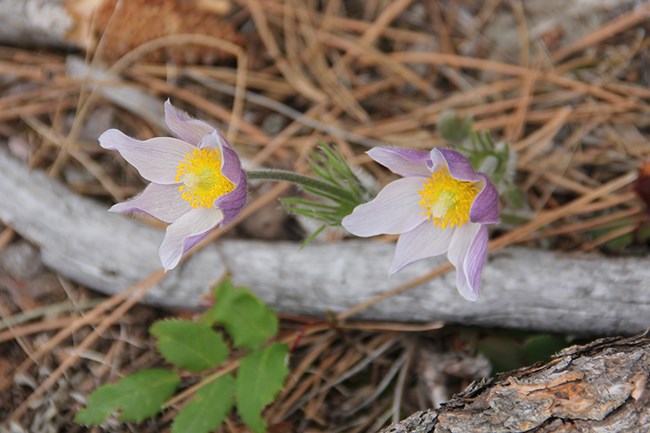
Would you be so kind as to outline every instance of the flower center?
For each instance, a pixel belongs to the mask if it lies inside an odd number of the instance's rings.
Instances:
[[[434,225],[438,226],[443,229],[462,225],[468,222],[471,206],[475,198],[480,191],[475,182],[471,182],[463,181],[452,178],[447,168],[443,168],[432,174],[430,178],[426,180],[422,188],[419,192],[421,199],[419,203],[424,209],[427,219],[432,221]]]
[[[215,200],[234,189],[235,185],[222,174],[221,169],[222,156],[220,150],[207,148],[201,149],[196,148],[190,153],[186,154],[184,159],[177,167],[176,182],[180,182],[179,189],[182,198],[186,200],[195,208],[208,208],[213,206]]]

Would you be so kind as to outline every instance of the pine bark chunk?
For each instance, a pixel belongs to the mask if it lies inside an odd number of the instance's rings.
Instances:
[[[453,398],[436,411],[431,410],[419,412],[385,429],[380,433],[486,433],[509,432],[544,433],[573,432],[650,432],[650,335],[646,332],[630,338],[604,338],[583,346],[572,346],[560,352],[548,363],[538,364],[500,375],[493,379],[474,384]]]

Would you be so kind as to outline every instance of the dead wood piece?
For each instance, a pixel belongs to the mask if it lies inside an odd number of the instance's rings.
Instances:
[[[568,255],[522,248],[510,248],[492,256],[484,271],[482,298],[474,303],[464,300],[455,289],[455,273],[450,273],[364,310],[355,317],[376,320],[425,322],[440,320],[456,323],[584,334],[632,334],[650,327],[650,295],[647,284],[650,279],[650,268],[646,257],[606,258],[598,256]],[[319,316],[343,311],[421,275],[446,262],[445,256],[418,262],[389,279],[387,273],[394,249],[393,245],[364,240],[312,246],[302,249],[298,243],[249,241],[225,239],[198,252],[149,291],[146,302],[171,308],[198,309],[210,286],[229,270],[235,283],[250,287],[277,311]],[[76,195],[41,172],[31,171],[0,148],[0,219],[28,240],[39,246],[44,263],[55,271],[88,287],[107,294],[115,294],[145,278],[160,268],[158,251],[163,235],[162,231],[121,215],[107,213],[107,206]]]
[[[404,420],[385,429],[380,433],[479,433],[518,432],[536,433],[579,432],[650,432],[650,337],[647,332],[630,338],[613,338],[601,339],[587,345],[570,347],[557,354],[550,362],[523,368],[471,386],[435,411],[431,410],[419,412]]]
[[[100,44],[96,54],[105,61],[112,63],[133,49],[149,41],[167,35],[191,33],[222,40],[241,45],[245,38],[223,17],[233,8],[230,1],[131,0],[127,1],[105,0],[0,0],[0,41],[18,45],[34,45],[52,47],[91,49]],[[200,62],[208,64],[231,58],[231,54],[211,47],[186,45],[182,47],[168,47],[147,54],[143,60],[152,61],[170,60],[179,63],[191,63]]]
[[[80,16],[81,11],[91,12],[101,0],[68,1],[66,5],[65,0],[0,0],[0,41],[7,42],[18,45],[40,45],[62,47],[87,47],[89,42],[88,35],[88,24],[90,20],[90,13],[83,12]]]
[[[95,16],[96,31],[102,35],[102,47],[100,57],[109,62],[115,61],[137,47],[154,39],[173,34],[193,33],[221,39],[240,45],[244,42],[244,37],[222,16],[231,10],[230,1],[205,2],[197,1],[157,0],[130,0],[126,2],[115,0],[103,0]],[[208,64],[231,58],[233,54],[205,46],[184,46],[182,47],[167,47],[147,54],[143,59],[150,62],[169,61],[182,64],[190,64],[198,62]]]

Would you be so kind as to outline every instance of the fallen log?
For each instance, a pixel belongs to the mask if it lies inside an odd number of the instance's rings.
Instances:
[[[610,258],[594,255],[566,254],[522,248],[507,248],[491,257],[484,270],[482,298],[474,304],[465,300],[456,292],[453,272],[362,311],[355,318],[379,320],[424,322],[438,320],[462,324],[584,334],[632,334],[650,327],[650,268],[647,257]],[[150,290],[145,301],[160,306],[184,309],[198,309],[213,283],[229,270],[235,283],[248,286],[277,311],[318,316],[339,312],[419,276],[446,261],[444,257],[418,262],[388,279],[387,272],[394,248],[389,244],[358,240],[300,248],[300,244],[223,239],[199,252]],[[24,164],[0,148],[0,220],[41,248],[42,261],[53,270],[92,289],[108,294],[120,292],[160,268],[157,251],[163,236],[162,231],[130,218],[106,212],[107,207],[77,195],[39,171],[30,172]]]
[[[0,41],[11,44],[24,45],[53,46],[63,48],[89,48],[91,44],[91,34],[89,26],[93,9],[97,7],[103,0],[89,0],[84,2],[59,0],[0,0]]]
[[[20,46],[51,47],[89,51],[108,63],[112,63],[133,49],[151,40],[167,35],[192,33],[237,44],[243,43],[244,37],[224,18],[231,10],[233,5],[230,1],[122,0],[0,0],[0,42]],[[146,59],[152,61],[168,60],[177,63],[212,63],[219,60],[232,58],[232,54],[212,47],[186,44],[183,48],[165,47],[147,54]]]
[[[575,432],[650,432],[650,336],[646,333],[630,338],[613,338],[601,339],[583,346],[570,347],[557,354],[550,362],[527,367],[472,385],[436,410],[419,412],[385,429],[379,433],[474,433],[523,432],[530,433]]]

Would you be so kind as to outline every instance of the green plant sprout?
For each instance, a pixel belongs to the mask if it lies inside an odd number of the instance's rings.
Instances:
[[[345,157],[337,150],[320,140],[318,147],[310,156],[308,163],[309,167],[315,178],[304,176],[291,172],[272,170],[248,171],[248,179],[286,180],[294,183],[303,190],[317,198],[313,199],[292,197],[280,199],[284,210],[290,213],[307,217],[322,223],[316,231],[308,236],[302,245],[307,245],[328,226],[335,227],[340,225],[343,218],[351,213],[355,207],[371,198],[371,194],[364,186],[347,163]]]
[[[98,425],[114,413],[122,421],[140,422],[158,414],[177,390],[181,382],[180,370],[199,375],[201,386],[190,400],[181,408],[172,423],[172,433],[208,433],[218,428],[235,407],[240,418],[254,433],[265,433],[267,426],[261,415],[263,408],[273,401],[283,385],[288,373],[288,345],[271,341],[278,333],[278,316],[248,289],[235,286],[227,279],[214,289],[216,303],[203,314],[198,322],[176,319],[158,321],[151,326],[150,333],[157,338],[156,347],[166,361],[173,365],[175,369],[157,368],[145,369],[125,377],[116,383],[100,386],[89,397],[86,407],[77,413],[75,421],[81,424]],[[222,332],[214,329],[216,325],[221,326],[230,338],[233,347],[244,351],[235,375],[225,365],[231,356],[229,346]]]

